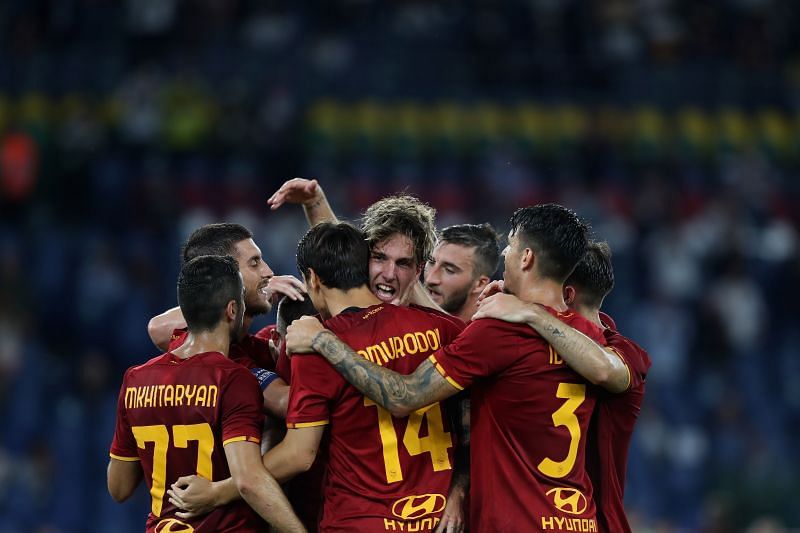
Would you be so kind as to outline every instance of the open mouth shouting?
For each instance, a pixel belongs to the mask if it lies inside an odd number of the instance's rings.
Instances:
[[[384,302],[391,303],[394,301],[397,296],[397,288],[391,285],[383,283],[373,283],[373,292],[377,298]]]

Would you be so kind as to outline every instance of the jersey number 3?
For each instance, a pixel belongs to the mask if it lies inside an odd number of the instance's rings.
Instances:
[[[425,452],[429,453],[434,471],[448,470],[452,468],[448,453],[449,448],[453,447],[451,435],[444,428],[441,407],[438,402],[413,412],[408,417],[408,421],[403,438],[403,443],[409,455],[415,456]],[[393,483],[403,480],[398,449],[398,439],[391,413],[365,397],[364,406],[375,406],[378,411],[378,424],[382,447],[387,483]],[[419,436],[423,419],[427,421],[428,434],[424,437]]]
[[[557,397],[566,400],[562,406],[551,415],[555,427],[566,426],[570,436],[569,446],[566,457],[562,460],[558,461],[545,457],[537,466],[540,472],[552,478],[563,478],[571,472],[575,464],[581,436],[581,427],[575,412],[584,401],[586,396],[586,386],[578,384],[560,383],[556,393]]]
[[[151,425],[149,426],[135,426],[131,428],[139,448],[145,449],[148,442],[153,442],[153,461],[152,484],[150,492],[152,500],[152,514],[158,518],[161,514],[164,494],[166,489],[167,453],[171,439],[166,425]],[[212,462],[212,455],[214,448],[214,436],[211,428],[208,423],[172,426],[173,445],[178,448],[187,448],[189,441],[198,441],[197,466],[197,474],[208,479],[213,479]]]

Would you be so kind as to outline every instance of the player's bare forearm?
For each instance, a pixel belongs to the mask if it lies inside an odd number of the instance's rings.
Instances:
[[[262,469],[254,476],[254,482],[245,488],[240,487],[243,499],[263,518],[271,524],[277,531],[286,532],[305,532],[306,530],[293,510],[281,488],[273,477]]]
[[[412,290],[410,290],[407,304],[412,304],[431,309],[444,313],[445,312],[431,297],[429,292],[424,287],[421,282],[412,283]]]
[[[617,355],[609,351],[581,332],[569,326],[548,312],[540,306],[534,304],[531,308],[531,318],[526,322],[543,337],[572,369],[593,383],[600,386],[613,393],[621,392],[627,389],[630,377],[626,366]]]
[[[523,302],[513,295],[505,294],[496,294],[485,298],[479,304],[479,308],[474,318],[495,318],[509,322],[526,323],[540,334],[572,369],[591,382],[602,387],[611,392],[621,392],[627,388],[629,381],[628,369],[616,354],[608,351],[590,338],[552,315],[541,305]]]
[[[225,452],[236,487],[242,498],[264,519],[280,531],[305,531],[282,490],[271,474],[263,468],[258,446],[251,442],[241,441],[228,443],[225,447]]]
[[[361,357],[331,332],[326,329],[315,335],[312,342],[312,348],[328,360],[346,380],[371,399],[396,416],[405,416],[418,409],[442,400],[457,393],[457,389],[445,380],[429,360],[423,361],[411,375],[402,375],[368,361]]]
[[[320,188],[318,188],[319,194],[313,200],[303,204],[304,213],[309,224],[312,227],[321,222],[327,222],[338,223],[339,221],[332,209],[326,197]]]

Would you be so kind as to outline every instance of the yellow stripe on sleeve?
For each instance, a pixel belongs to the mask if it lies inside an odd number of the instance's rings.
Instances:
[[[255,443],[260,444],[261,440],[260,438],[249,436],[239,436],[237,437],[233,437],[223,441],[223,447],[229,443],[234,442],[246,441]]]
[[[434,355],[430,355],[429,359],[432,363],[437,371],[455,388],[459,390],[459,391],[464,390],[464,387],[462,386],[449,376],[442,366],[439,363],[436,359]]]
[[[120,456],[110,453],[109,452],[110,457],[114,459],[127,462],[131,462],[140,461],[140,457],[126,457]]]
[[[313,427],[325,425],[329,424],[329,420],[324,420],[320,421],[311,422],[297,423],[287,423],[287,428],[292,429],[296,429],[308,427]]]

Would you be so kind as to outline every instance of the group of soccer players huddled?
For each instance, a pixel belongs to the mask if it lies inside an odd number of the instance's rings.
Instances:
[[[108,469],[108,490],[115,501],[125,501],[144,478],[152,499],[146,527],[149,532],[290,531],[419,532],[631,531],[622,507],[628,448],[643,397],[650,359],[642,348],[618,332],[613,320],[599,309],[615,283],[608,244],[591,240],[589,227],[573,211],[552,203],[520,208],[510,217],[502,280],[491,281],[501,259],[499,234],[488,224],[460,224],[436,231],[435,209],[405,194],[383,198],[365,210],[360,227],[338,221],[318,181],[296,178],[286,182],[268,201],[273,210],[285,204],[301,204],[311,227],[296,246],[297,267],[302,279],[272,273],[250,231],[238,224],[210,224],[197,229],[185,243],[177,289],[178,306],[150,319],[147,332],[163,354],[127,371],[121,387]],[[270,311],[277,304],[277,324],[250,333],[254,317]]]

